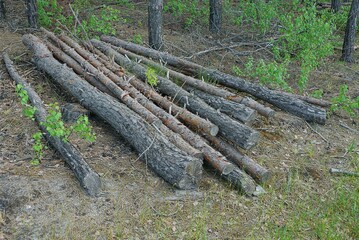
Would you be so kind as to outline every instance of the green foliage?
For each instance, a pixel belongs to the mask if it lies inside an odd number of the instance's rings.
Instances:
[[[165,3],[164,8],[164,12],[169,12],[175,17],[179,19],[184,17],[184,28],[188,28],[193,25],[193,23],[197,20],[203,21],[204,19],[204,23],[208,23],[209,7],[209,2],[207,1],[193,0],[195,1],[187,0],[180,1],[174,0],[170,0]]]
[[[351,99],[348,95],[347,97],[348,87],[347,85],[341,85],[340,87],[340,91],[338,96],[331,99],[332,104],[330,110],[333,112],[337,111],[341,109],[348,113],[350,116],[354,116],[358,115],[357,112],[359,109],[359,96],[354,99]]]
[[[254,78],[258,78],[262,84],[266,84],[270,86],[275,88],[279,88],[287,91],[291,91],[291,90],[286,81],[286,79],[288,76],[287,72],[287,68],[288,62],[281,63],[275,62],[265,63],[262,59],[255,65],[251,57],[246,64],[244,70],[242,70],[238,67],[234,65],[232,69],[235,74],[239,76],[249,76]]]
[[[43,151],[44,147],[41,141],[43,136],[41,132],[36,132],[36,133],[32,135],[32,137],[34,141],[34,143],[32,147],[34,152],[36,156],[30,162],[31,165],[35,165],[35,166],[40,164],[43,156]]]
[[[141,34],[137,34],[133,36],[132,42],[137,44],[142,45],[143,43],[143,38]]]
[[[70,130],[66,128],[62,120],[62,116],[60,108],[57,103],[49,104],[50,108],[48,114],[45,121],[40,124],[44,126],[51,136],[60,138],[64,141],[67,142],[69,136],[71,132]]]
[[[34,115],[37,109],[29,104],[29,97],[27,92],[24,88],[22,84],[17,84],[15,89],[16,91],[16,92],[20,98],[20,99],[21,104],[25,106],[24,110],[23,108],[23,112],[24,116],[25,116],[31,119],[31,120],[35,120],[34,117]]]
[[[147,81],[148,84],[153,87],[157,85],[158,83],[158,79],[156,70],[152,68],[148,67],[146,73],[145,73]]]
[[[314,90],[310,95],[315,98],[320,99],[323,97],[323,93],[324,93],[322,89],[316,89],[318,90]]]
[[[90,142],[94,142],[96,140],[96,136],[94,132],[93,131],[92,127],[89,123],[88,117],[85,115],[83,115],[79,117],[74,125],[70,127],[71,129],[72,130],[76,132],[79,136],[80,137]]]

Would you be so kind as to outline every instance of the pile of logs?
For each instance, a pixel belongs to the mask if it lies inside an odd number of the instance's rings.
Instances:
[[[249,126],[258,114],[271,118],[276,112],[249,97],[240,97],[232,92],[200,80],[203,76],[214,80],[222,85],[248,93],[281,109],[309,121],[325,124],[326,111],[316,104],[326,106],[327,102],[319,102],[313,99],[277,92],[218,71],[206,68],[165,53],[150,49],[112,37],[104,36],[100,39],[79,43],[63,34],[58,36],[42,28],[45,37],[41,39],[33,35],[23,35],[23,42],[33,53],[33,61],[39,69],[44,71],[48,74],[69,93],[75,97],[83,106],[109,123],[137,152],[140,158],[154,171],[169,183],[180,189],[194,189],[201,177],[203,161],[218,172],[219,176],[247,195],[252,195],[257,185],[270,179],[270,172],[250,158],[241,153],[239,148],[250,149],[259,142],[259,133]],[[157,84],[153,87],[147,83],[148,68],[155,69]]]

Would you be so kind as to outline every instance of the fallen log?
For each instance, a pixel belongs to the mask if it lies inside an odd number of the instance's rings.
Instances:
[[[126,90],[131,90],[129,89],[124,90],[118,86],[106,75],[110,74],[109,70],[105,73],[99,70],[105,70],[99,65],[93,66],[85,59],[75,51],[66,44],[59,39],[52,33],[44,29],[42,29],[48,37],[61,46],[61,48],[65,51],[75,60],[84,67],[92,74],[114,94],[116,98],[117,98],[124,103],[130,108],[141,116],[150,123],[157,127],[159,131],[165,135],[173,144],[190,155],[195,157],[202,158],[202,153],[192,147],[177,134],[171,131],[166,127],[164,126],[159,118],[129,95]],[[96,60],[92,59],[92,63],[96,63]],[[117,82],[121,79],[120,78],[116,78]]]
[[[27,92],[31,103],[36,109],[35,118],[42,132],[46,139],[61,155],[74,173],[80,184],[84,189],[90,196],[96,196],[100,192],[101,188],[101,181],[99,176],[88,164],[83,158],[81,154],[71,143],[65,142],[61,139],[59,137],[51,136],[44,125],[40,124],[46,121],[47,112],[44,106],[40,97],[33,89],[17,72],[14,67],[12,62],[7,54],[8,53],[3,53],[3,57],[7,71],[11,77],[17,84],[21,84]]]
[[[223,85],[234,89],[248,93],[273,105],[287,112],[304,119],[309,122],[316,122],[321,124],[325,124],[326,118],[326,112],[324,109],[314,106],[294,97],[278,93],[267,88],[234,76],[220,72],[220,71],[207,68],[199,65],[179,58],[169,54],[146,48],[136,44],[127,42],[110,36],[102,36],[101,40],[112,44],[116,46],[121,47],[138,54],[158,60],[160,59],[170,65],[175,67],[184,69],[189,72],[195,75],[201,75],[214,80]]]
[[[193,133],[183,125],[177,122],[175,118],[161,109],[157,109],[149,106],[148,109],[162,120],[167,125],[171,128],[175,128],[177,132],[179,132],[183,138],[193,146],[202,152],[205,160],[221,174],[221,177],[229,181],[233,185],[248,195],[251,195],[255,190],[255,186],[254,181],[237,167],[228,162],[226,158],[203,141],[201,137]],[[101,63],[107,66],[108,62],[99,56],[95,59],[94,56],[89,56],[87,52],[73,40],[63,36],[61,38],[74,48],[98,68],[108,75],[113,75],[100,65]],[[138,89],[145,92],[153,92],[149,86],[147,86],[139,80],[135,78],[131,78],[130,82]],[[114,64],[108,67],[112,68],[115,74],[120,66]],[[135,96],[140,96],[135,92],[134,92]],[[148,104],[147,98],[144,101]],[[101,54],[100,55],[105,58],[107,57]],[[131,88],[126,89],[131,92]],[[140,97],[135,99],[142,99]],[[118,78],[117,81],[121,81]]]
[[[93,88],[90,84],[83,80],[66,66],[54,59],[51,53],[41,41],[41,40],[32,35],[28,34],[23,36],[23,42],[34,54],[33,61],[39,69],[44,71],[49,75],[68,92],[74,96],[82,105],[109,123],[136,151],[141,159],[155,172],[169,183],[181,189],[191,189],[196,188],[198,180],[200,179],[202,170],[202,162],[198,159],[188,155],[176,147],[165,138],[152,126],[143,120],[140,116],[129,109],[123,104],[117,101],[111,97]]]
[[[202,118],[206,118],[216,125],[220,125],[219,130],[220,135],[246,149],[253,147],[257,142],[259,138],[259,133],[256,131],[236,121],[225,115],[219,113],[200,99],[184,90],[168,79],[157,75],[158,81],[157,88],[163,93],[173,97],[173,101],[177,101],[194,113],[198,113]],[[132,72],[143,81],[146,81],[146,69],[137,63],[133,62],[113,49],[109,45],[97,40],[91,40],[91,43],[106,54],[114,57],[114,59],[118,64]]]
[[[224,155],[226,156],[226,158],[237,165],[243,170],[247,173],[259,183],[263,183],[269,180],[271,174],[270,173],[267,169],[263,167],[247,156],[246,156],[242,154],[236,149],[232,146],[223,140],[217,137],[209,136],[208,135],[204,137],[219,151]]]
[[[266,117],[272,117],[276,112],[270,108],[263,105],[259,103],[254,100],[247,97],[244,98],[236,95],[224,89],[210,84],[195,78],[188,76],[161,65],[149,59],[126,50],[120,47],[117,47],[116,51],[137,61],[145,64],[162,71],[168,75],[169,79],[175,78],[177,80],[181,81],[184,87],[188,85],[195,88],[212,95],[218,96],[247,106],[255,110],[262,115]]]
[[[70,46],[74,48],[80,55],[88,60],[93,66],[102,70],[104,74],[108,76],[119,86],[123,89],[129,92],[133,98],[137,99],[143,106],[148,107],[155,110],[157,115],[162,110],[156,106],[144,96],[135,88],[128,82],[124,80],[117,75],[120,67],[115,63],[111,63],[104,61],[101,62],[92,55],[85,50],[77,43],[70,38],[64,35],[61,35],[60,38]],[[197,130],[202,131],[213,136],[217,135],[219,128],[215,125],[210,122],[195,115],[190,112],[171,103],[172,110],[177,116],[177,117],[197,131]],[[166,124],[169,120],[167,115],[166,121],[162,121]],[[170,108],[166,108],[167,112]],[[176,120],[173,117],[172,120]],[[167,114],[163,112],[163,114]],[[116,64],[117,66],[113,65]]]
[[[253,122],[256,117],[256,111],[251,108],[245,106],[245,105],[229,101],[223,98],[216,96],[214,96],[202,91],[188,86],[184,86],[184,89],[193,94],[199,97],[203,100],[209,105],[216,109],[222,113],[224,113],[229,116],[246,124],[249,124]]]

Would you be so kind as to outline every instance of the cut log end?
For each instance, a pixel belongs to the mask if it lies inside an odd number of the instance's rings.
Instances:
[[[219,127],[216,125],[212,125],[211,130],[210,128],[210,132],[211,136],[216,136],[217,135],[219,131]]]
[[[91,172],[85,176],[83,180],[83,187],[90,196],[97,196],[100,192],[101,187],[101,183],[99,175],[93,172]]]
[[[235,169],[228,174],[226,175],[222,174],[222,178],[226,179],[228,181],[237,189],[245,194],[249,196],[252,196],[256,189],[256,185],[253,179],[237,167]]]

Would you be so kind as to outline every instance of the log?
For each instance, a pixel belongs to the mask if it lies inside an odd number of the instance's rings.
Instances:
[[[60,38],[77,51],[82,56],[89,60],[89,62],[97,68],[99,68],[108,76],[118,85],[122,88],[130,93],[132,97],[136,98],[143,105],[149,106],[153,109],[156,109],[156,113],[161,110],[156,106],[138,91],[134,88],[126,81],[116,75],[121,67],[114,63],[105,62],[101,62],[82,48],[81,46],[70,38],[64,35],[61,35]],[[198,130],[203,132],[214,136],[218,134],[219,128],[215,125],[208,121],[203,119],[192,113],[171,103],[169,107],[165,109],[168,111],[171,106],[172,110],[177,117],[197,131]],[[164,123],[165,125],[168,120],[168,116]]]
[[[74,96],[83,106],[109,123],[136,151],[141,159],[155,172],[169,183],[181,189],[191,189],[196,188],[198,180],[200,179],[202,171],[202,163],[199,159],[189,156],[171,143],[165,138],[152,126],[143,120],[140,116],[129,109],[123,104],[96,89],[77,75],[71,69],[54,59],[51,53],[41,41],[33,35],[28,34],[23,36],[23,42],[34,54],[33,61],[39,69],[44,71],[48,74],[60,85],[68,92]]]
[[[190,155],[195,157],[202,158],[202,153],[192,147],[186,142],[178,135],[168,129],[168,128],[161,124],[161,120],[151,112],[129,95],[127,91],[132,91],[133,89],[125,88],[125,90],[123,84],[119,87],[111,80],[115,80],[117,83],[121,83],[121,78],[111,75],[112,72],[107,69],[103,68],[97,60],[93,58],[91,59],[90,63],[79,54],[71,49],[70,47],[59,39],[52,33],[42,29],[46,34],[49,37],[54,41],[61,45],[62,49],[70,54],[70,56],[83,66],[88,69],[89,72],[97,77],[115,96],[117,98],[145,119],[150,123],[155,125],[158,129],[161,132],[176,146]],[[108,78],[112,76],[112,79]],[[96,66],[89,64],[91,63]]]
[[[247,97],[243,98],[232,93],[224,89],[210,84],[203,81],[183,74],[161,65],[149,59],[126,50],[122,48],[116,48],[116,51],[135,60],[150,66],[154,68],[162,71],[168,74],[169,79],[173,80],[173,76],[176,80],[182,81],[181,82],[184,86],[188,85],[192,87],[196,88],[204,92],[230,100],[238,103],[243,104],[255,110],[260,114],[266,117],[271,117],[276,113],[272,109],[265,106]]]
[[[148,3],[148,28],[149,42],[149,46],[157,50],[160,50],[163,44],[162,37],[162,22],[163,0],[150,0]]]
[[[253,122],[256,117],[256,111],[242,104],[236,103],[217,96],[214,96],[200,90],[192,88],[192,87],[185,86],[184,89],[193,94],[199,97],[203,100],[209,105],[216,109],[222,113],[224,113],[229,116],[246,124],[249,124]]]
[[[4,0],[0,0],[0,20],[5,20],[6,18],[6,9],[4,4]]]
[[[121,47],[138,54],[158,60],[160,59],[172,66],[183,69],[195,75],[201,75],[214,80],[220,84],[231,88],[251,94],[253,96],[263,100],[287,112],[304,119],[309,122],[315,122],[321,124],[325,124],[326,118],[326,112],[324,109],[314,106],[299,99],[289,96],[277,93],[263,86],[258,85],[237,77],[232,76],[221,72],[217,70],[210,69],[174,56],[167,53],[157,51],[153,49],[149,49],[136,44],[123,41],[114,37],[104,36],[100,38],[102,40],[116,46]]]
[[[224,155],[226,156],[226,158],[237,165],[243,170],[247,173],[259,183],[263,183],[267,182],[270,178],[271,174],[268,170],[257,163],[252,159],[242,154],[236,149],[232,146],[223,140],[217,137],[209,136],[208,135],[204,137],[219,151]]]
[[[151,103],[148,99],[134,91],[134,88],[126,88],[130,93],[132,92],[140,102],[148,109],[162,120],[165,125],[177,132],[188,142],[203,153],[205,160],[221,174],[222,178],[230,181],[235,186],[247,194],[251,194],[255,187],[253,180],[251,182],[242,171],[238,170],[236,166],[228,162],[226,158],[207,144],[197,135],[193,133],[186,127],[178,122],[174,117],[167,113],[162,109],[157,107]],[[85,51],[84,49],[71,39],[62,35],[60,38],[64,40],[85,57],[95,66],[102,71],[108,76],[113,76],[107,69],[101,66],[100,57],[96,58]],[[152,91],[151,88],[136,78],[132,78],[131,83],[134,83],[134,86],[140,90],[146,92]],[[115,62],[113,65],[107,67],[113,68],[113,72],[117,72],[118,67]],[[123,86],[122,81],[114,76],[112,77]],[[106,64],[106,61],[102,61],[103,64]],[[230,173],[235,170],[235,173]]]
[[[41,123],[46,121],[47,112],[43,104],[41,99],[35,91],[31,87],[16,71],[7,53],[3,53],[3,58],[8,72],[12,79],[14,79],[17,84],[23,85],[29,96],[29,99],[32,105],[37,109],[35,113],[35,119],[38,123],[39,127],[44,134],[46,139],[61,155],[74,173],[80,184],[84,189],[90,196],[96,196],[100,192],[101,188],[101,183],[99,175],[93,170],[83,158],[80,152],[69,142],[65,142],[58,137],[51,136],[44,126]]]
[[[253,147],[259,139],[259,133],[256,131],[236,121],[225,115],[219,113],[196,96],[194,96],[181,88],[168,79],[158,76],[158,81],[157,88],[163,93],[173,97],[173,101],[177,101],[188,108],[191,112],[200,114],[199,115],[203,118],[209,119],[213,124],[220,125],[219,130],[220,135],[246,149]],[[137,63],[133,62],[113,49],[109,45],[97,40],[91,40],[92,44],[108,55],[113,56],[115,61],[120,65],[131,71],[139,78],[143,81],[146,81],[146,69]]]

